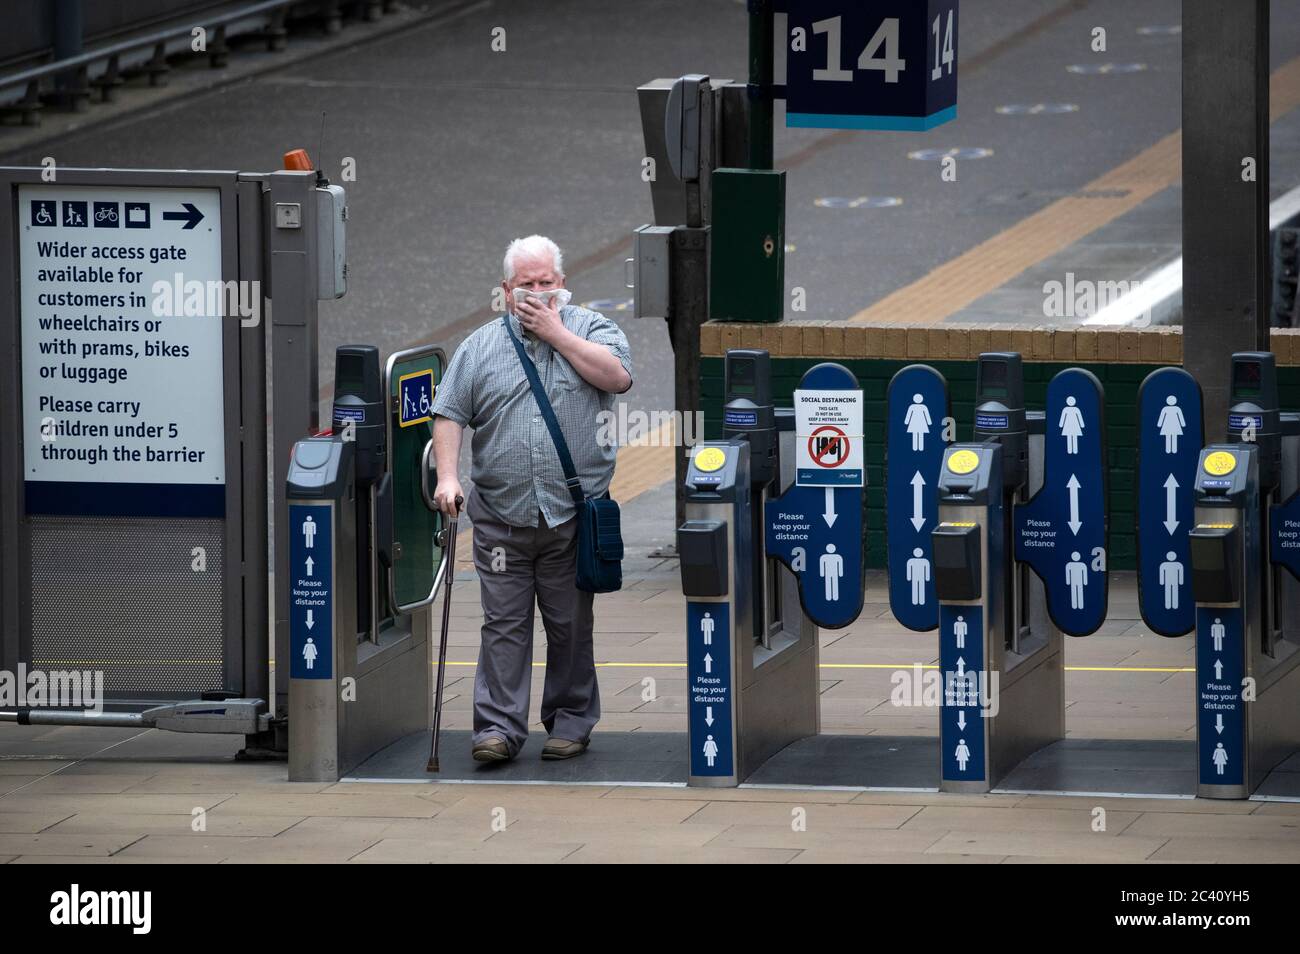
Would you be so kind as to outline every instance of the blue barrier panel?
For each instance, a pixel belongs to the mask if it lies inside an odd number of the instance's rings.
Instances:
[[[1108,598],[1108,579],[1106,569],[1106,450],[1103,389],[1097,378],[1086,370],[1071,368],[1056,374],[1047,389],[1044,486],[1027,504],[1014,508],[1014,543],[1016,559],[1029,565],[1044,582],[1049,614],[1059,630],[1078,637],[1094,632],[1105,620]]]
[[[806,371],[794,396],[796,424],[796,483],[783,496],[767,502],[764,517],[766,554],[783,562],[798,578],[801,605],[809,619],[824,628],[840,628],[853,622],[861,613],[865,591],[865,475],[862,427],[863,396],[855,376],[837,363],[821,363]]]
[[[985,779],[985,726],[983,722],[981,679],[987,679],[983,656],[983,608],[980,604],[960,605],[944,604],[940,610],[940,664],[943,677],[943,699],[940,728],[943,779],[953,781],[981,781]]]
[[[911,365],[900,370],[892,379],[887,392],[886,533],[890,607],[896,619],[907,628],[918,631],[933,630],[938,624],[938,603],[934,592],[931,533],[937,521],[938,505],[937,481],[945,447],[945,419],[949,418],[949,398],[945,380],[936,370],[924,365]]]
[[[296,679],[329,679],[333,677],[333,579],[332,508],[328,505],[290,504],[288,518],[290,545],[289,571],[293,581],[290,594],[290,676]]]
[[[1197,607],[1197,675],[1199,780],[1202,785],[1239,785],[1243,783],[1246,745],[1242,688],[1244,673],[1243,617],[1241,607]]]
[[[1196,472],[1203,439],[1203,409],[1200,386],[1190,374],[1179,368],[1164,368],[1149,374],[1140,387],[1138,398],[1138,466],[1137,529],[1139,604],[1143,620],[1155,633],[1176,638],[1191,631],[1195,624],[1195,606],[1191,588],[1189,532],[1193,523]]]
[[[1296,492],[1289,500],[1270,508],[1270,559],[1273,564],[1284,567],[1300,579],[1300,492]]]
[[[732,716],[731,633],[728,603],[688,601],[687,605],[688,651],[688,687],[691,751],[691,776],[726,776],[735,775]]]

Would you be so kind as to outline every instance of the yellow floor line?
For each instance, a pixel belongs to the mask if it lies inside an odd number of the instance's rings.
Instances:
[[[1180,180],[1182,146],[1180,129],[1168,135],[1129,160],[1084,186],[1079,192],[1056,201],[864,309],[847,319],[848,324],[928,325],[938,323],[999,288],[1034,265],[1062,251]],[[1275,71],[1270,78],[1270,121],[1274,121],[1300,105],[1300,56]]]

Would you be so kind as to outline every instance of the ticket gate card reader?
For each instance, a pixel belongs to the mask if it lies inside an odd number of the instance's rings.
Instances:
[[[355,478],[358,492],[355,499],[357,536],[366,549],[358,563],[358,571],[363,575],[357,586],[357,637],[378,643],[381,627],[392,623],[386,588],[381,583],[393,562],[389,550],[393,536],[392,522],[391,475],[388,468],[386,406],[378,349],[371,345],[347,345],[336,348],[335,376],[335,395],[332,414],[333,432],[354,445]]]
[[[954,444],[945,450],[938,479],[938,523],[932,532],[933,570],[939,609],[940,663],[944,688],[940,721],[941,790],[986,793],[1033,752],[1064,737],[1064,689],[1061,632],[1047,621],[1045,607],[1038,604],[1025,611],[1023,628],[1016,624],[1015,601],[1026,595],[1043,604],[1041,585],[1021,592],[1007,585],[1007,575],[1019,571],[1006,532],[1016,500],[1004,483],[1002,468],[1011,459],[1011,472],[1017,474],[1021,448],[991,439],[980,443]],[[1034,454],[1027,453],[1023,480],[1035,481]],[[1028,448],[1032,422],[1025,424],[1024,448]],[[1008,636],[1013,627],[1020,630],[1018,640]]]
[[[345,740],[346,711],[340,698],[339,680],[354,676],[347,664],[356,643],[356,522],[353,442],[336,435],[308,438],[295,444],[288,474],[290,650],[289,781],[334,781],[352,763]]]
[[[1010,510],[1014,503],[1028,500],[1030,429],[1023,393],[1023,366],[1021,354],[1013,352],[990,352],[981,354],[978,359],[973,431],[973,442],[994,441],[1002,447],[1001,471],[1004,506],[1008,519],[1004,521],[1004,553],[1013,553]],[[1008,645],[1018,649],[1022,637],[1027,637],[1031,627],[1029,603],[1031,583],[1027,566],[1016,564],[1011,572],[1003,574],[1005,612],[1001,633]]]
[[[333,433],[300,440],[294,447],[286,480],[290,550],[288,579],[290,616],[289,679],[289,780],[333,782],[380,749],[406,735],[427,730],[431,715],[428,600],[397,601],[403,596],[426,594],[445,565],[445,555],[428,540],[415,540],[420,533],[432,534],[429,523],[414,519],[407,499],[401,535],[394,532],[392,487],[395,465],[409,499],[416,479],[423,508],[431,506],[426,494],[427,439],[392,442],[388,434],[399,396],[380,373],[377,350],[369,346],[348,346],[338,349]],[[411,542],[399,565],[406,568],[404,586],[394,588],[392,577],[398,538],[404,536]],[[402,351],[413,362],[423,356]]]
[[[723,434],[726,439],[742,438],[749,444],[749,475],[753,504],[749,509],[751,521],[751,538],[760,551],[755,567],[752,590],[755,636],[764,646],[771,647],[772,630],[779,627],[781,619],[776,563],[762,559],[764,503],[779,492],[779,454],[776,416],[770,392],[770,359],[768,351],[753,349],[731,349],[725,354]]]
[[[1200,452],[1195,489],[1194,525],[1189,534],[1192,588],[1196,606],[1196,675],[1198,796],[1217,798],[1247,798],[1259,788],[1270,772],[1300,746],[1300,653],[1292,639],[1267,640],[1265,630],[1272,618],[1264,607],[1276,592],[1268,580],[1275,567],[1261,557],[1266,526],[1261,501],[1260,464],[1267,451],[1251,442],[1210,445]]]
[[[684,523],[678,528],[677,539],[683,592],[687,602],[688,718],[689,784],[713,787],[736,786],[755,766],[742,757],[738,725],[737,687],[743,682],[737,657],[751,646],[753,604],[749,593],[754,557],[748,510],[750,505],[749,445],[742,439],[701,443],[693,450],[688,468]]]
[[[1269,561],[1272,542],[1277,530],[1273,521],[1281,516],[1276,505],[1300,493],[1300,421],[1296,414],[1281,412],[1274,355],[1269,352],[1240,352],[1232,355],[1227,436],[1229,442],[1252,443],[1258,447],[1260,527],[1259,550],[1256,558],[1264,571],[1260,634],[1266,652],[1273,656],[1284,656],[1300,644],[1300,586],[1294,578],[1282,572],[1282,564]]]
[[[1257,558],[1260,535],[1258,499],[1259,450],[1251,444],[1212,445],[1202,450],[1198,464],[1194,525],[1189,535],[1192,587],[1196,605],[1196,671],[1198,762],[1198,795],[1202,797],[1247,798],[1273,764],[1251,756],[1248,725],[1254,713],[1243,698],[1243,683],[1247,675],[1250,646],[1259,644],[1260,607],[1263,596],[1262,568]]]
[[[1023,392],[1023,370],[1021,354],[1013,352],[990,352],[981,354],[978,359],[973,438],[976,442],[994,439],[1003,446],[1002,465],[1002,484],[1006,493],[1014,493],[1026,483],[1028,472],[1028,432]]]
[[[766,563],[760,541],[754,539],[750,509],[755,506],[755,485],[750,472],[751,443],[740,437],[721,442],[702,442],[692,450],[687,473],[684,521],[677,533],[683,591],[687,602],[688,717],[689,785],[720,787],[739,785],[775,753],[798,739],[817,734],[819,727],[816,630],[802,614],[797,594],[786,593],[784,566],[777,576],[783,597],[778,605],[781,613],[769,630],[771,646],[759,639],[759,604],[753,599],[755,582]]]

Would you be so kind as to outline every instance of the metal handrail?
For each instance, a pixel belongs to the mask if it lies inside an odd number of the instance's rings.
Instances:
[[[192,23],[125,40],[13,74],[0,76],[0,90],[35,82],[142,49],[157,46],[171,40],[191,35],[195,26],[216,29],[238,20],[291,6],[301,0],[262,0],[244,7],[198,19]]]

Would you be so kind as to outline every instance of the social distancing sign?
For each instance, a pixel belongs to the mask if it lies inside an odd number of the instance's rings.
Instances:
[[[797,390],[793,393],[796,422],[796,483],[800,486],[864,486],[863,422],[862,393],[857,390]]]

